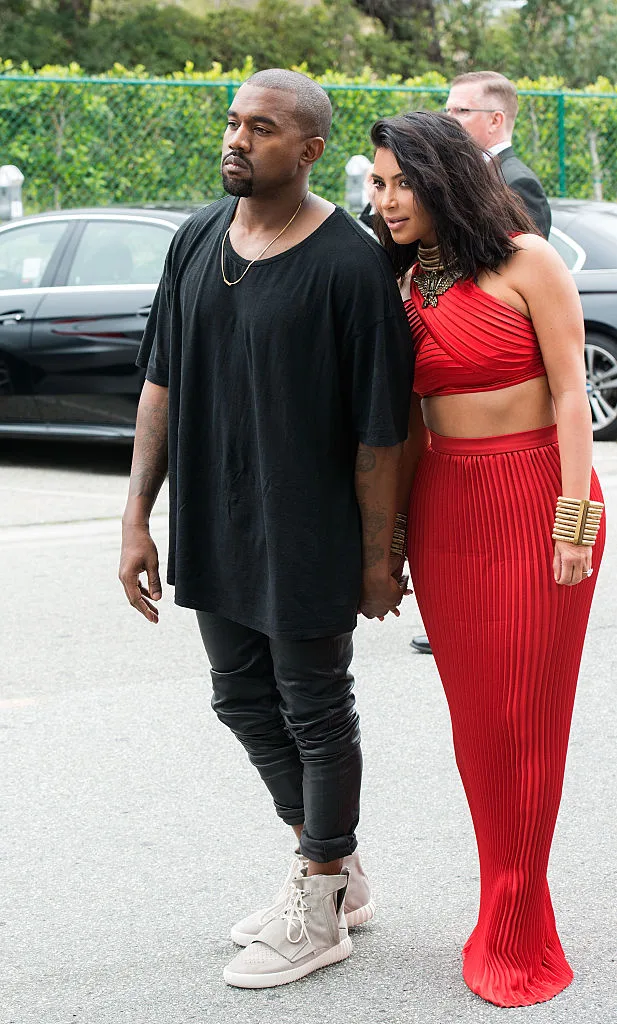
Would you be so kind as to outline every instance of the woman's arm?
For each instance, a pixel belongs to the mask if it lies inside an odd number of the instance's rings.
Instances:
[[[561,463],[561,492],[564,496],[579,499],[589,498],[592,463],[592,432],[591,415],[587,397],[584,352],[585,335],[582,308],[573,278],[560,257],[550,245],[538,236],[527,235],[517,239],[521,249],[511,260],[507,272],[512,284],[525,300],[537,335],[555,408]],[[591,549],[567,543],[556,542],[555,577],[559,583],[578,583],[591,564]]]
[[[420,397],[413,392],[411,400],[408,433],[407,439],[404,443],[397,492],[397,512],[407,515],[414,476],[420,459],[428,447],[429,441],[429,433],[424,423]]]
[[[418,464],[429,444],[429,433],[424,423],[420,397],[413,392],[411,399],[408,433],[407,439],[404,443],[397,485],[396,511],[407,517],[409,507],[411,491]],[[389,570],[396,580],[402,577],[405,560],[405,555],[390,553]]]

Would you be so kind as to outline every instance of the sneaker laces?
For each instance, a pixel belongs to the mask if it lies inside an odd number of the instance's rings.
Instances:
[[[290,896],[295,888],[293,884],[296,878],[304,871],[308,865],[308,861],[304,858],[296,855],[292,861],[285,879],[271,906],[265,910],[259,922],[265,924],[271,918],[273,908],[277,908],[281,906],[286,906]]]
[[[305,914],[310,911],[305,902],[305,896],[308,894],[302,889],[294,885],[291,890],[282,916],[287,919],[287,937],[288,941],[295,944],[300,942],[304,935],[308,941],[310,941],[305,922]],[[300,929],[297,938],[292,938],[292,932],[294,924],[299,925]]]

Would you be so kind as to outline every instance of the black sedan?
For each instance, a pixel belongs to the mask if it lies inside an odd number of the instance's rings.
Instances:
[[[134,364],[145,323],[173,234],[192,210],[157,208],[117,208],[47,213],[28,217],[0,226],[0,436],[64,437],[124,441],[133,438],[137,403],[144,375]]]
[[[592,414],[595,440],[608,440],[617,438],[617,204],[582,200],[557,199],[551,201],[553,224],[549,240],[561,254],[574,275],[583,307],[586,331],[586,351],[587,389]]]

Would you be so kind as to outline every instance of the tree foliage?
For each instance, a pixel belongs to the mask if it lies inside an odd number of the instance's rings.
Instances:
[[[578,87],[603,75],[617,79],[617,6],[613,0],[528,0],[520,10],[507,10],[496,16],[493,0],[323,0],[308,8],[289,0],[260,0],[252,7],[228,5],[207,10],[198,16],[180,5],[145,0],[0,0],[0,56],[39,67],[50,62],[66,64],[76,60],[88,73],[102,73],[113,59],[127,66],[143,64],[154,74],[171,74],[189,60],[204,71],[217,61],[226,71],[241,64],[250,53],[257,67],[304,64],[317,74],[333,71],[353,75],[370,66],[376,77],[395,74],[407,77],[435,70],[448,77],[473,68],[495,68],[512,77],[560,76],[569,87]]]

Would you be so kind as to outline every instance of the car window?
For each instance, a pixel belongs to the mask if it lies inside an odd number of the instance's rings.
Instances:
[[[588,256],[584,269],[617,269],[617,215],[605,209],[599,211],[590,210],[585,212],[584,216],[578,217],[572,226],[571,233],[587,252]]]
[[[161,276],[165,256],[173,234],[172,228],[136,221],[105,220],[88,222],[80,241],[71,267],[67,284],[75,286],[138,284],[156,284]]]
[[[551,229],[548,240],[563,259],[569,270],[580,270],[585,261],[585,255],[584,250],[567,235],[559,229],[554,226]]]
[[[38,223],[16,226],[0,233],[0,289],[35,288],[39,286],[54,250],[66,228],[66,221],[47,221]]]

